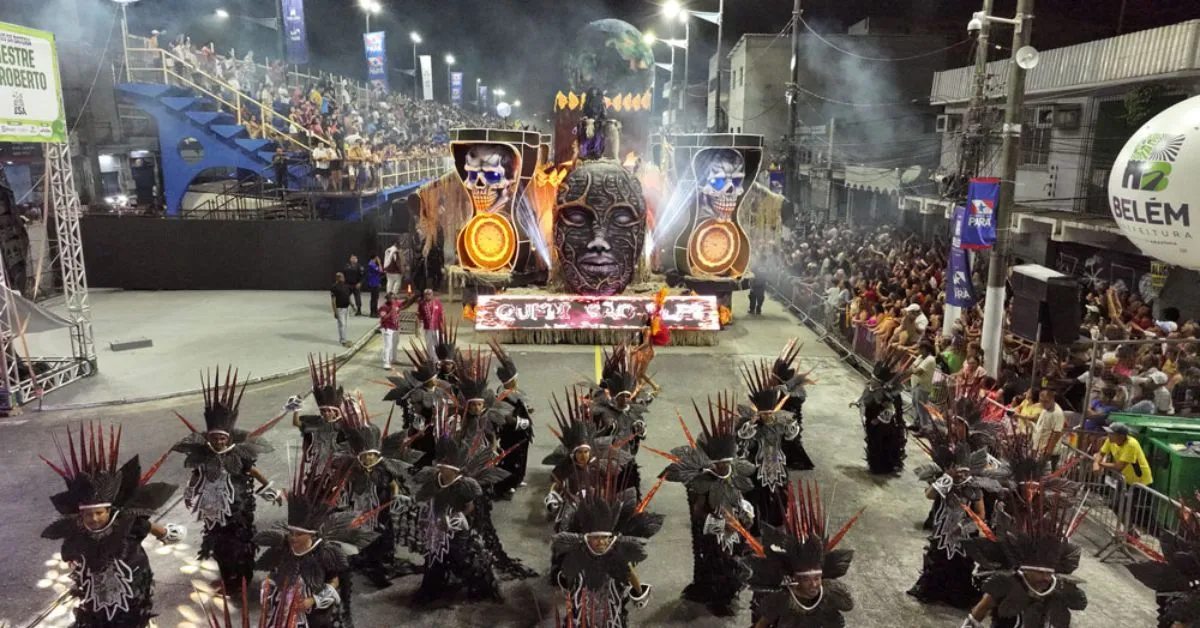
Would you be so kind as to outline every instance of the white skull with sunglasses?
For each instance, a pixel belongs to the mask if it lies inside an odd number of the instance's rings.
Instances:
[[[463,179],[471,198],[474,209],[478,212],[489,212],[494,211],[508,200],[509,189],[513,182],[511,175],[515,161],[511,150],[504,146],[495,144],[480,144],[470,148],[466,155],[463,170]]]
[[[745,163],[741,154],[737,151],[729,149],[719,149],[703,152],[697,159],[697,173],[701,178],[699,191],[702,206],[709,216],[725,219],[729,219],[737,208],[738,202],[744,193]]]

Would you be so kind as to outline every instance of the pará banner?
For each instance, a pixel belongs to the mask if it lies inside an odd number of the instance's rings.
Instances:
[[[463,103],[463,72],[450,72],[450,96],[452,105],[461,106]]]
[[[433,100],[432,56],[428,55],[420,55],[420,65],[423,96],[423,100]]]
[[[292,64],[303,65],[309,62],[303,0],[282,0],[284,29],[285,29],[287,61]]]
[[[999,200],[1000,178],[976,178],[971,180],[968,193],[967,211],[963,218],[964,223],[961,235],[961,245],[963,249],[972,250],[992,247],[996,239],[996,230],[995,211]]]
[[[477,104],[480,111],[488,111],[489,107],[488,96],[489,93],[487,85],[479,84],[477,87]]]
[[[962,308],[968,308],[974,305],[975,299],[968,253],[962,246],[962,235],[965,224],[965,217],[968,213],[966,208],[962,206],[956,206],[953,211],[953,218],[952,223],[954,230],[949,254],[946,285],[948,286],[946,298],[946,304]]]
[[[0,142],[49,142],[60,143],[66,141],[67,133],[55,41],[52,33],[0,22]]]
[[[368,80],[375,89],[388,90],[388,80],[384,32],[372,32],[363,34],[365,55],[368,69]]]

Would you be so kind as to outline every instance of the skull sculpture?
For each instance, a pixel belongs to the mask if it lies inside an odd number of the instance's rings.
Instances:
[[[466,155],[461,176],[472,201],[475,212],[492,212],[502,207],[509,198],[512,186],[516,183],[514,176],[515,155],[509,147],[498,144],[478,144],[470,148]]]
[[[729,219],[737,208],[738,202],[744,193],[745,161],[738,151],[727,149],[714,149],[700,153],[697,158],[697,170],[700,186],[700,210],[702,218],[715,217],[721,219]]]
[[[553,237],[563,279],[567,289],[577,294],[593,296],[606,296],[620,293],[632,282],[644,241],[646,224],[646,210],[640,182],[618,163],[606,160],[585,162],[570,173],[559,186],[554,216]]]

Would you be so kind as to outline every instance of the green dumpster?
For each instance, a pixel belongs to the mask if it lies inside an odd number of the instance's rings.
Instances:
[[[1116,413],[1111,413],[1108,418],[1110,422],[1120,422],[1138,430],[1140,434],[1145,432],[1145,428],[1151,428],[1200,431],[1200,419],[1193,417],[1180,417],[1169,415],[1159,415]]]

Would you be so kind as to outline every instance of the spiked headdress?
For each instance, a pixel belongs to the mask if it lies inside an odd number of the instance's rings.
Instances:
[[[612,582],[622,584],[628,581],[631,567],[646,559],[645,543],[662,528],[663,516],[645,511],[662,481],[661,478],[639,503],[635,489],[620,489],[618,473],[614,471],[590,476],[587,487],[562,531],[553,536],[552,551],[555,557],[561,560],[562,580],[574,590],[579,587],[592,591],[607,591]]]
[[[1196,507],[1200,494],[1196,494],[1179,507],[1179,527],[1175,533],[1163,533],[1159,538],[1162,548],[1162,555],[1155,555],[1153,561],[1128,564],[1127,568],[1138,581],[1155,591],[1169,596],[1160,618],[1170,625],[1174,622],[1186,625],[1193,625],[1200,620],[1200,518]]]
[[[796,374],[796,362],[803,344],[797,344],[797,338],[791,338],[774,361],[771,371],[773,378],[779,383],[788,383]]]
[[[202,377],[202,388],[205,402],[204,413],[206,432],[229,435],[233,434],[238,417],[238,410],[246,385],[238,386],[238,372],[231,367],[227,367],[224,380],[221,381],[219,365],[214,372],[206,370]]]
[[[763,360],[756,363],[743,364],[741,368],[743,380],[749,390],[749,398],[756,412],[778,412],[787,399],[784,395],[771,381],[772,372],[770,364]]]
[[[469,433],[456,427],[460,418],[450,415],[448,407],[442,405],[436,411],[432,428],[436,439],[433,464],[420,470],[415,477],[418,488],[416,499],[420,501],[433,500],[435,510],[440,514],[453,510],[460,510],[469,502],[482,495],[482,486],[498,483],[508,477],[510,473],[496,465],[516,446],[497,455],[480,432]],[[448,484],[442,481],[440,471],[443,467],[457,471],[457,477]]]
[[[425,347],[414,341],[411,341],[409,349],[404,349],[412,368],[411,372],[414,378],[420,383],[424,383],[437,377],[438,369],[437,362],[428,353]]]
[[[601,377],[601,384],[615,374],[620,366],[626,363],[628,351],[627,345],[623,344],[619,344],[608,348],[604,348],[602,354]]]
[[[569,465],[571,456],[580,448],[586,448],[592,451],[593,458],[601,461],[608,460],[615,466],[623,467],[631,458],[629,453],[611,446],[611,439],[597,436],[597,430],[590,417],[590,408],[584,401],[581,392],[578,388],[565,390],[563,401],[553,394],[551,408],[558,428],[551,426],[550,430],[560,442],[560,447],[543,459],[543,464],[555,466],[556,471],[563,465]]]
[[[1031,435],[1026,433],[1008,432],[996,440],[994,447],[996,456],[1004,461],[1011,473],[1006,483],[1019,501],[1016,505],[1025,505],[1032,504],[1036,496],[1061,494],[1068,496],[1074,496],[1078,490],[1078,483],[1063,477],[1081,460],[1076,457],[1069,457],[1055,472],[1050,470],[1052,453],[1048,451],[1035,451]]]
[[[458,378],[458,383],[457,387],[460,399],[460,403],[465,404],[473,400],[481,400],[488,404],[495,398],[488,384],[491,368],[491,357],[484,355],[477,349],[469,348],[464,351],[460,351],[455,355],[456,371]]]
[[[62,517],[43,531],[43,538],[57,539],[66,538],[76,529],[75,516],[83,509],[105,507],[137,515],[147,515],[162,507],[177,489],[177,485],[150,481],[170,452],[165,454],[143,474],[137,455],[118,467],[122,432],[120,426],[109,426],[107,441],[104,426],[89,422],[86,427],[80,423],[77,438],[68,428],[66,450],[57,436],[52,437],[59,459],[56,464],[43,456],[38,456],[66,482],[66,490],[51,496],[51,502]]]
[[[678,417],[689,445],[674,448],[669,454],[644,446],[651,451],[670,459],[671,463],[662,474],[668,481],[684,483],[693,492],[705,497],[710,508],[718,513],[726,509],[739,508],[742,494],[752,489],[755,464],[737,457],[736,414],[729,409],[731,402],[729,395],[723,393],[715,401],[709,396],[707,418],[693,400],[694,410],[702,430],[700,439],[694,439],[682,416]],[[718,474],[716,462],[728,465],[726,474]]]
[[[347,473],[330,459],[307,462],[307,456],[301,456],[298,470],[293,479],[291,490],[287,493],[287,525],[288,529],[320,536],[327,519],[337,508],[341,494],[345,487]]]
[[[402,403],[415,391],[420,389],[426,384],[437,379],[438,373],[438,364],[430,359],[425,349],[414,341],[409,348],[404,349],[412,368],[407,372],[397,375],[388,375],[387,378],[390,389],[382,400],[398,403]]]
[[[618,396],[623,394],[635,397],[638,389],[636,367],[633,355],[623,347],[619,349],[615,348],[605,361],[605,372],[602,371],[603,378],[601,385],[614,399]]]
[[[342,419],[339,426],[345,436],[346,443],[355,455],[371,452],[380,453],[382,435],[380,429],[372,423],[366,407],[361,397],[345,396],[342,401],[341,407]]]
[[[457,340],[457,327],[448,327],[444,324],[437,329],[436,337],[435,350],[436,356],[439,362],[444,364],[456,362],[457,354],[456,342]]]
[[[309,361],[312,390],[314,400],[320,409],[336,410],[340,412],[344,394],[343,390],[337,383],[337,362],[334,356],[314,356],[310,354]]]
[[[751,571],[750,586],[769,593],[764,597],[762,610],[766,616],[782,618],[792,615],[792,603],[800,604],[813,617],[814,625],[825,626],[845,625],[839,621],[841,613],[853,607],[849,590],[837,580],[847,573],[853,557],[853,550],[837,549],[840,542],[862,514],[862,508],[830,537],[826,529],[827,518],[817,485],[813,482],[799,481],[794,487],[789,484],[784,526],[776,527],[764,523],[761,543],[755,540],[731,517],[727,517],[755,551],[749,560]],[[821,589],[816,603],[810,606],[810,600],[795,600],[789,587],[801,577],[820,576]]]
[[[494,338],[489,339],[489,345],[499,364],[496,369],[496,374],[502,385],[507,385],[518,377],[518,372],[515,364],[509,355]]]

